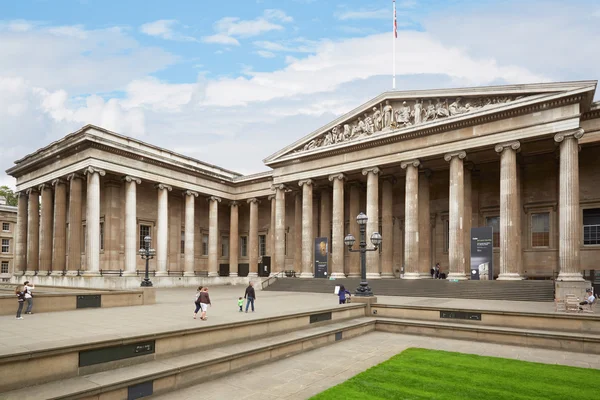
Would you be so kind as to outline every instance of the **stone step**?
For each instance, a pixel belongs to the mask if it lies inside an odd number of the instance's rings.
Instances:
[[[375,330],[375,319],[362,317],[311,328],[304,329],[257,340],[248,341],[197,352],[150,361],[139,365],[124,367],[48,383],[7,392],[0,394],[2,400],[55,399],[90,399],[95,398],[126,399],[131,398],[131,392],[143,392],[145,388],[149,394],[165,393],[259,364],[269,362],[341,340],[357,336]],[[30,383],[35,381],[35,377],[30,379]]]

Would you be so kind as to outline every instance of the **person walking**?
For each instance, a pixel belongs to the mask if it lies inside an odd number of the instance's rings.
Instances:
[[[255,310],[254,305],[255,298],[256,300],[255,290],[253,287],[253,283],[249,281],[249,286],[246,288],[244,298],[247,299],[246,307],[245,311],[247,314],[249,306],[251,305],[252,312],[256,311]]]
[[[197,318],[197,314],[201,307],[200,302],[200,294],[202,290],[202,286],[198,287],[195,296],[195,300],[194,302],[195,306],[195,310],[193,316],[194,320],[195,319]]]
[[[339,304],[346,304],[346,294],[347,294],[349,298],[351,295],[351,293],[345,289],[344,285],[341,285],[339,289],[338,295],[339,297]]]
[[[205,321],[207,320],[207,316],[206,315],[208,307],[211,303],[207,287],[203,287],[200,293],[199,300],[202,312],[201,314],[201,318],[200,319]]]
[[[21,315],[22,310],[23,308],[25,297],[23,290],[22,291],[18,285],[15,289],[15,294],[18,300],[18,309],[16,315],[16,319],[21,320],[24,318]]]
[[[27,302],[27,307],[25,313],[26,314],[32,314],[33,299],[33,295],[32,290],[35,289],[35,285],[33,285],[29,286],[29,281],[25,281],[24,284],[23,293],[24,291],[24,297]]]

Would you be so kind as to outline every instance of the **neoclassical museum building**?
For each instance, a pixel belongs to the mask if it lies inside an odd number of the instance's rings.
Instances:
[[[15,282],[30,276],[39,283],[67,286],[122,288],[138,286],[145,263],[138,253],[148,235],[157,255],[149,262],[154,286],[196,285],[200,283],[242,283],[262,272],[262,263],[270,258],[270,274],[292,270],[302,278],[314,277],[315,238],[327,238],[328,276],[357,277],[360,273],[359,254],[349,252],[343,241],[347,232],[359,237],[356,216],[361,212],[368,214],[367,237],[377,231],[384,237],[380,249],[367,255],[367,278],[431,279],[430,268],[437,263],[450,279],[469,279],[472,227],[493,227],[493,273],[497,280],[548,279],[577,282],[593,273],[600,256],[600,103],[593,101],[597,81],[566,82],[418,91],[393,91],[382,94],[263,160],[271,171],[245,176],[117,133],[90,124],[16,161],[7,173],[17,179],[18,207],[14,248],[15,255],[13,277]]]

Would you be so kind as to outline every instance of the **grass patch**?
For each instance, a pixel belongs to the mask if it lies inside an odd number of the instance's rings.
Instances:
[[[350,400],[381,399],[474,399],[512,400],[523,399],[566,400],[572,399],[579,400],[596,398],[600,390],[600,370],[527,362],[517,360],[414,348],[410,348],[386,361],[363,372],[343,383],[314,396],[313,400],[338,399]]]

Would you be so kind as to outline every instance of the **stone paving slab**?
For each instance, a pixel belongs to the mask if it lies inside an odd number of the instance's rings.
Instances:
[[[245,371],[240,372],[153,398],[159,400],[190,400],[199,398],[224,399],[234,398],[239,399],[253,398],[270,399],[306,399],[346,380],[367,369],[384,361],[410,347],[416,347],[522,360],[526,361],[600,369],[600,358],[596,355],[477,342],[378,332],[374,332],[358,337],[340,342]]]

